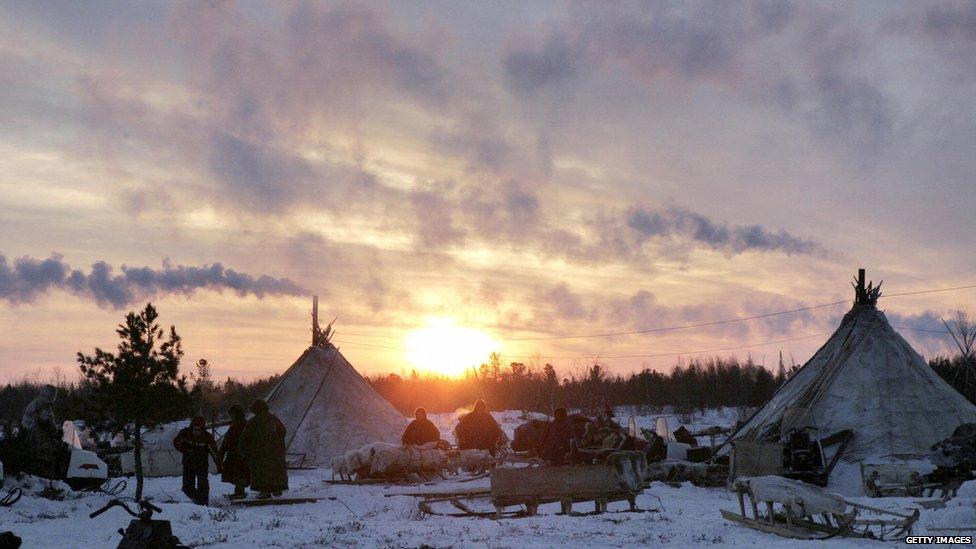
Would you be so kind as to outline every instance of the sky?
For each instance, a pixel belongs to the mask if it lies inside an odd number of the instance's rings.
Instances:
[[[76,374],[75,352],[116,345],[114,329],[125,313],[151,300],[184,338],[187,365],[207,357],[217,377],[251,378],[283,371],[308,344],[311,295],[320,295],[320,317],[336,320],[334,341],[363,374],[415,369],[409,341],[444,339],[444,349],[463,351],[468,341],[490,341],[506,362],[550,363],[569,373],[597,360],[621,375],[645,367],[661,369],[705,355],[737,356],[772,366],[780,354],[801,363],[822,344],[847,308],[844,304],[732,323],[639,335],[553,339],[697,324],[851,300],[850,280],[860,266],[890,294],[975,284],[976,2],[372,2],[0,2],[0,381]],[[976,289],[883,298],[879,305],[904,336],[926,357],[950,351],[939,317],[974,304]]]

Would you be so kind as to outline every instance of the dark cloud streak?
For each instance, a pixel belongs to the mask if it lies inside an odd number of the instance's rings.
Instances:
[[[231,290],[241,297],[252,295],[261,298],[268,296],[302,296],[309,292],[288,278],[277,278],[266,275],[255,276],[228,268],[219,263],[197,267],[171,264],[167,259],[160,268],[121,266],[121,274],[114,274],[112,266],[103,261],[95,262],[88,274],[70,268],[57,253],[49,258],[43,260],[30,257],[17,258],[10,266],[5,256],[0,255],[0,299],[13,304],[28,303],[51,290],[59,289],[94,300],[100,307],[123,308],[144,299],[168,295],[192,295],[202,289],[216,291]]]

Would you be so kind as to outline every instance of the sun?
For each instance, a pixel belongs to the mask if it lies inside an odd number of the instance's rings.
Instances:
[[[430,319],[427,326],[411,332],[406,339],[406,357],[411,364],[419,370],[426,370],[445,375],[458,376],[466,370],[487,360],[489,354],[499,350],[500,344],[484,331],[458,326],[454,319]]]

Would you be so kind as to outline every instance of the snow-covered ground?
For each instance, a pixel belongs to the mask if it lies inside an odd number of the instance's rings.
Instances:
[[[678,488],[655,482],[638,499],[639,507],[655,511],[644,513],[613,513],[626,507],[625,503],[611,504],[610,513],[598,516],[568,517],[555,515],[559,505],[542,506],[538,517],[499,520],[430,516],[419,513],[416,498],[394,494],[415,491],[487,488],[487,479],[461,484],[445,481],[434,486],[404,487],[329,485],[330,470],[290,471],[291,496],[314,496],[332,498],[309,504],[248,508],[230,508],[220,495],[231,490],[215,476],[211,477],[212,507],[193,506],[181,492],[179,478],[147,479],[146,494],[164,510],[158,518],[172,520],[174,532],[187,545],[218,547],[313,547],[317,546],[408,547],[432,546],[437,547],[625,547],[663,544],[680,547],[715,544],[763,546],[809,546],[810,542],[793,541],[748,529],[723,520],[718,509],[738,509],[734,495],[722,489],[705,489],[686,484]],[[24,539],[24,547],[112,547],[120,540],[116,531],[131,519],[119,508],[90,520],[87,515],[104,504],[110,496],[70,493],[62,502],[38,496],[47,483],[32,479],[17,481],[8,478],[7,488],[23,484],[26,496],[11,508],[0,508],[0,531],[11,530]],[[923,534],[931,527],[976,525],[976,482],[970,482],[944,510],[923,510],[916,533]],[[692,417],[669,417],[672,430],[685,418],[691,431],[713,425],[727,425],[735,421],[734,410],[723,410]],[[874,499],[863,498],[862,502],[895,510],[911,506],[911,498]],[[495,414],[509,435],[522,420],[516,411]],[[457,414],[436,414],[431,418],[445,433],[450,431]],[[878,542],[835,539],[828,543],[843,546],[880,546]],[[656,416],[641,416],[637,423],[644,428],[652,426]],[[132,481],[125,495],[132,496]],[[577,510],[589,510],[579,503]]]

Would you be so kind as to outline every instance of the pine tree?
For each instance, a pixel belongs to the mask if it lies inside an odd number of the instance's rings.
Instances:
[[[185,377],[179,374],[179,365],[183,354],[181,339],[172,325],[167,335],[157,322],[158,311],[149,303],[140,313],[130,312],[116,330],[121,340],[115,354],[95,348],[94,354],[87,356],[80,352],[76,356],[82,374],[92,385],[93,404],[104,419],[118,429],[123,430],[131,423],[134,430],[134,450],[137,500],[142,498],[144,479],[141,456],[142,450],[142,429],[186,416],[190,407],[190,398]]]

